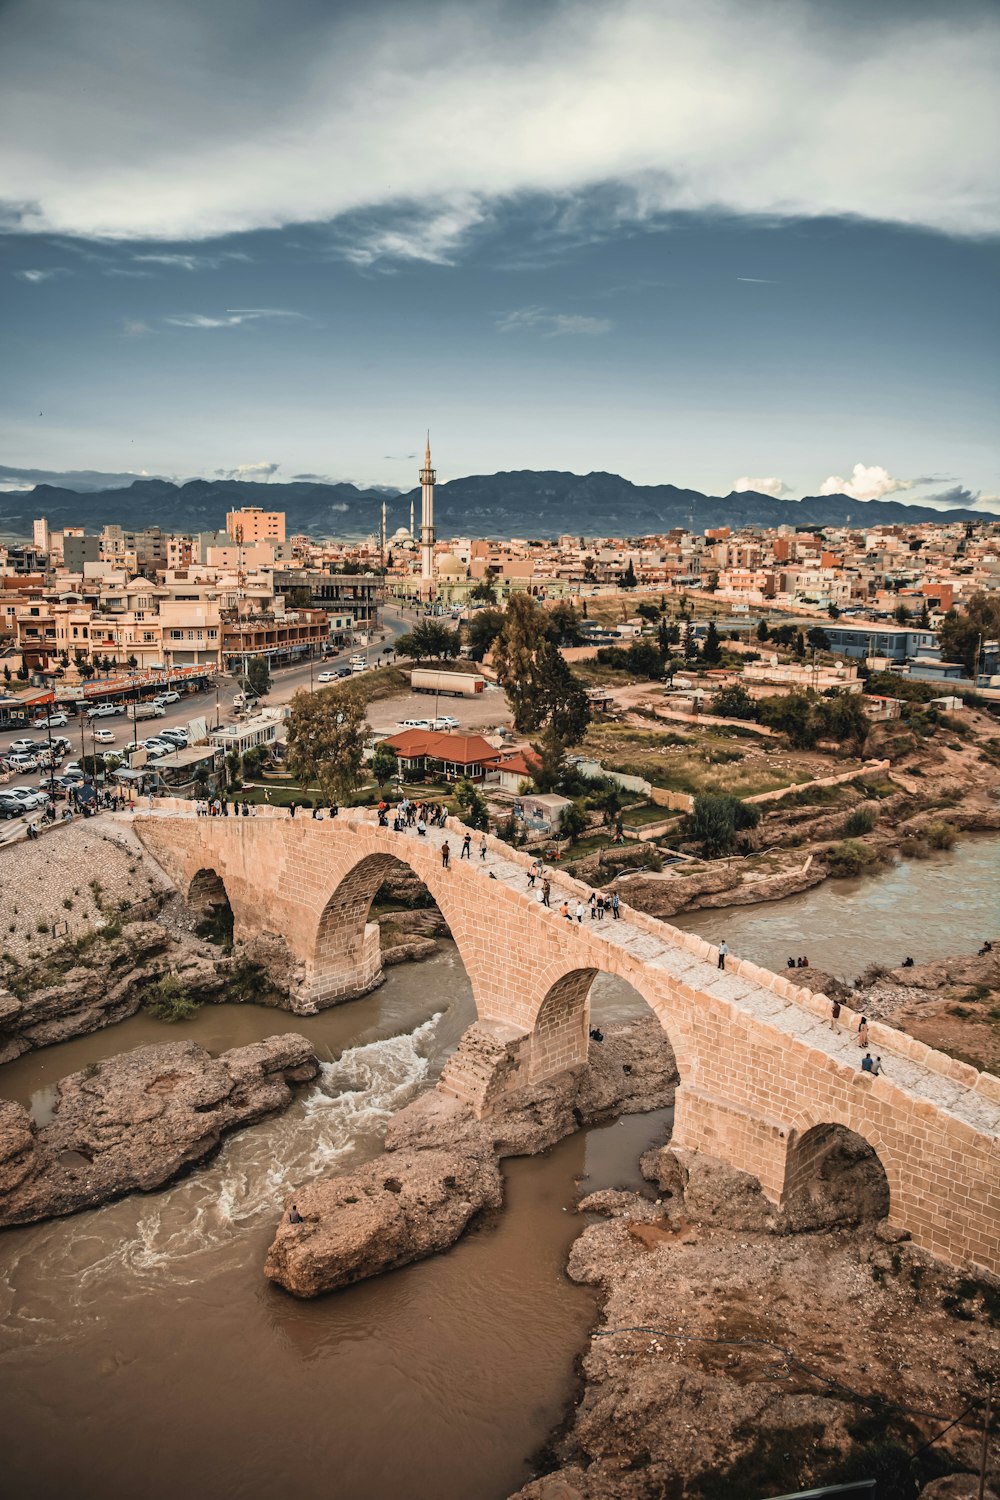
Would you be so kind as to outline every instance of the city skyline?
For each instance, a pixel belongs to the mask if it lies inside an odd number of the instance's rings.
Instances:
[[[7,10],[0,79],[7,104],[0,279],[6,333],[0,485],[19,488],[22,472],[263,478],[309,476],[412,489],[428,423],[447,478],[512,468],[607,472],[719,494],[746,487],[787,498],[829,492],[1000,512],[997,446],[995,101],[988,82],[1000,39],[995,8],[965,3],[943,15],[928,5],[801,7],[626,3],[612,20],[590,4],[470,7],[465,19],[443,5],[351,7],[297,1],[279,20],[265,7],[82,3],[69,11],[46,1]]]

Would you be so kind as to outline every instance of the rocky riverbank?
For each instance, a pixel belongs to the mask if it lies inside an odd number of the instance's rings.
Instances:
[[[539,1153],[581,1126],[596,1123],[622,1113],[641,1113],[670,1104],[677,1076],[675,1060],[662,1027],[651,1017],[606,1027],[604,1043],[592,1045],[590,1065],[582,1072],[563,1074],[524,1093],[509,1093],[492,1116],[479,1122],[464,1104],[436,1090],[420,1096],[392,1119],[386,1138],[384,1155],[362,1167],[313,1182],[290,1197],[303,1222],[293,1223],[285,1211],[267,1257],[264,1274],[298,1297],[311,1297],[424,1257],[452,1245],[479,1212],[500,1208],[503,1190],[499,1163],[504,1157]]]
[[[758,1500],[759,1496],[867,1476],[878,1477],[886,1494],[909,1499],[937,1475],[971,1473],[979,1458],[978,1413],[987,1380],[1000,1378],[1000,1285],[980,1284],[934,1261],[880,1221],[888,1199],[878,1165],[847,1146],[828,1173],[788,1214],[766,1202],[755,1181],[705,1157],[659,1149],[642,1158],[643,1172],[655,1186],[648,1195],[620,1192],[594,1194],[579,1205],[593,1220],[571,1249],[571,1279],[599,1288],[603,1310],[582,1364],[583,1385],[578,1402],[540,1464],[549,1471],[519,1490],[517,1500]],[[911,1464],[911,1456],[972,1403],[974,1411]],[[990,1443],[990,1473],[1000,1464],[1000,1433]],[[934,1494],[972,1495],[959,1483]]]
[[[931,1046],[985,1070],[1000,1074],[1000,925],[997,931],[989,934],[994,950],[988,954],[962,955],[926,964],[888,970],[876,969],[861,976],[851,1004],[872,1019],[886,1021]]]
[[[191,1041],[136,1048],[65,1078],[59,1084],[51,1122],[37,1130],[25,1108],[11,1101],[0,1101],[0,1227],[75,1213],[136,1191],[153,1192],[212,1154],[226,1134],[286,1108],[293,1098],[292,1086],[315,1078],[319,1067],[308,1041],[294,1032],[226,1052],[216,1058]]]

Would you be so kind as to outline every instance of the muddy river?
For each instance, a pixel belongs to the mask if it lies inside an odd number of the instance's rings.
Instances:
[[[585,1130],[541,1157],[506,1163],[507,1203],[502,1213],[443,1255],[317,1301],[299,1304],[265,1282],[261,1268],[278,1210],[290,1185],[377,1153],[388,1117],[433,1080],[474,1013],[469,986],[453,946],[446,943],[432,960],[391,970],[384,986],[368,997],[309,1019],[252,1007],[204,1007],[190,1023],[170,1028],[142,1017],[22,1059],[0,1070],[0,1094],[24,1102],[41,1122],[50,1114],[55,1080],[91,1061],[146,1042],[191,1037],[215,1052],[290,1028],[308,1034],[323,1062],[322,1075],[283,1116],[229,1139],[213,1163],[162,1193],[0,1236],[0,1428],[5,1492],[31,1500],[67,1495],[174,1500],[178,1494],[260,1500],[288,1492],[315,1500],[501,1500],[526,1481],[529,1456],[543,1443],[573,1394],[573,1358],[584,1346],[593,1314],[592,1296],[564,1276],[567,1249],[581,1222],[569,1212],[582,1177],[588,1188],[638,1183],[637,1156],[669,1128],[669,1111]],[[684,925],[728,939],[731,949],[779,966],[788,952],[808,952],[813,964],[853,975],[870,959],[929,958],[972,947],[1000,926],[996,880],[1000,840],[965,839],[953,855],[901,866],[878,881],[831,883],[781,904],[693,915]],[[626,986],[599,977],[593,1014],[601,1021],[639,1012],[642,1004]]]

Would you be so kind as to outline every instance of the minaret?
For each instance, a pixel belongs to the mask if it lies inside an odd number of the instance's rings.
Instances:
[[[411,539],[415,539],[415,527],[414,504],[411,499],[410,511],[409,532]]]
[[[433,519],[433,509],[435,472],[432,467],[428,432],[423,468],[419,475],[422,491],[421,530],[420,540],[421,552],[421,580],[422,592],[428,596],[433,592],[433,553],[435,538]]]

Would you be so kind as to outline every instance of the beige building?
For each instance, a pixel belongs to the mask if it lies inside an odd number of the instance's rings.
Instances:
[[[265,511],[258,507],[245,507],[239,510],[227,513],[226,530],[233,541],[248,545],[266,541],[286,542],[286,520],[284,511]]]

